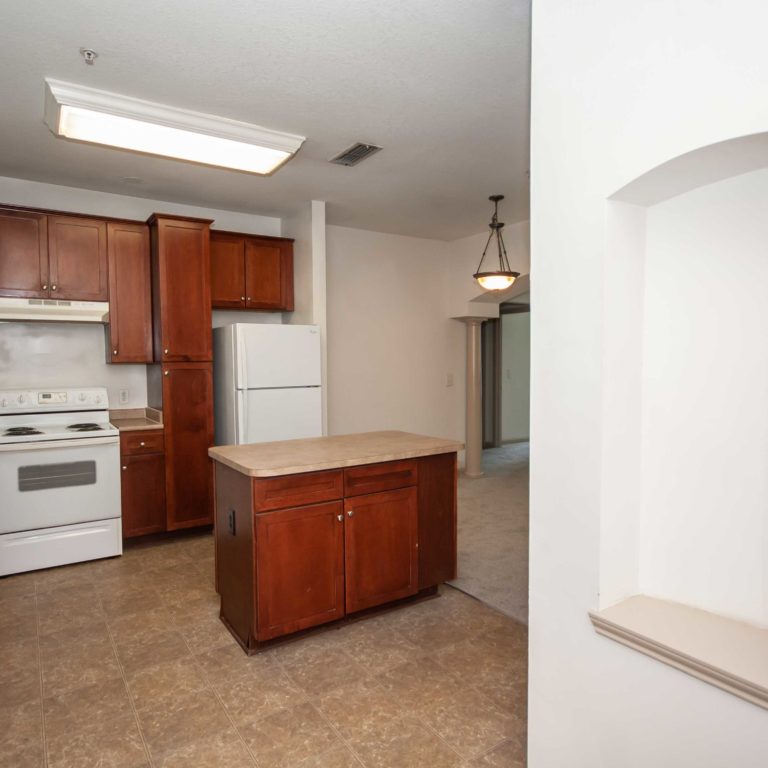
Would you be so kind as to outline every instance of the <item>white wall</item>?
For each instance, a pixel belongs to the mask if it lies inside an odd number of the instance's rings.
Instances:
[[[529,439],[530,381],[530,312],[501,315],[501,441],[517,441]]]
[[[147,402],[147,393],[145,365],[106,365],[105,360],[105,326],[97,324],[0,322],[0,389],[62,387],[105,386],[108,390],[109,401],[112,408],[143,408]],[[119,404],[119,394],[121,389],[129,389],[129,403]]]
[[[445,242],[331,226],[327,227],[329,434],[336,434],[385,429],[397,429],[461,440],[464,432],[464,325],[449,318],[446,291],[452,267]],[[447,375],[453,376],[453,386],[447,386]]]
[[[593,633],[586,612],[599,606],[601,518],[608,437],[621,446],[621,435],[604,418],[613,421],[613,410],[603,411],[619,357],[606,358],[623,331],[622,321],[614,322],[622,294],[607,251],[607,198],[631,180],[671,158],[700,146],[768,129],[768,65],[764,42],[768,8],[762,0],[661,1],[599,0],[579,4],[563,0],[534,0],[532,29],[531,270],[536,311],[532,317],[531,514],[529,760],[530,768],[646,768],[650,766],[763,768],[768,762],[766,711]],[[639,359],[642,347],[630,333],[631,357]]]
[[[768,567],[768,345],[768,300],[768,170],[760,170],[699,189],[647,209],[643,370],[643,497],[641,521],[639,591],[765,625],[768,619],[763,570]]]
[[[142,407],[147,404],[145,366],[105,364],[104,326],[77,324],[0,323],[0,387],[104,385],[108,387],[111,407]],[[281,235],[281,221],[275,218],[179,204],[171,202],[104,193],[0,176],[0,203],[104,216],[144,220],[153,212],[160,212],[214,219],[213,228],[258,234]],[[213,317],[213,327],[229,322],[282,322],[280,313],[216,311]],[[119,404],[118,393],[123,388],[130,389],[129,404]]]
[[[313,324],[319,326],[321,338],[321,376],[323,388],[322,403],[322,427],[324,435],[328,434],[328,410],[327,349],[328,345],[326,299],[326,220],[325,201],[310,201],[284,220],[283,225],[284,236],[294,238],[294,282],[295,312],[284,314],[284,321],[293,324]]]

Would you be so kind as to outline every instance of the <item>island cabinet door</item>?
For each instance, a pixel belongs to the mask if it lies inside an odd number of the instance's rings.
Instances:
[[[418,522],[416,489],[412,487],[399,490],[359,496],[345,500],[346,611],[350,613],[413,595],[418,591]]]
[[[257,575],[257,640],[262,641],[344,617],[344,541],[343,504],[338,501],[304,507],[257,514],[255,520]]]

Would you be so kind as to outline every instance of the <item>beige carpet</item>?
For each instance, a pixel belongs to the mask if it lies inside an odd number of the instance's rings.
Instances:
[[[463,591],[523,622],[527,622],[528,614],[528,479],[529,443],[510,444],[484,451],[483,461],[484,477],[472,479],[459,475],[458,506],[458,577],[452,584]]]

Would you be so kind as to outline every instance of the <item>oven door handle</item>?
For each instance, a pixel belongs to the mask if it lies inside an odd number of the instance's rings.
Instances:
[[[24,451],[47,450],[55,448],[74,448],[84,446],[100,446],[113,445],[119,443],[119,436],[112,437],[96,438],[68,439],[33,442],[5,444],[0,444],[0,452],[19,452]]]

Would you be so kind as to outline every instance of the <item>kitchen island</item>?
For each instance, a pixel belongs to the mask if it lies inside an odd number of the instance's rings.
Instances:
[[[456,576],[456,511],[457,451],[464,447],[459,442],[394,431],[382,431],[330,437],[212,448],[208,451],[215,464],[215,519],[217,588],[221,597],[221,618],[248,654],[278,639],[316,626],[360,616],[363,611],[434,595],[439,584]]]

